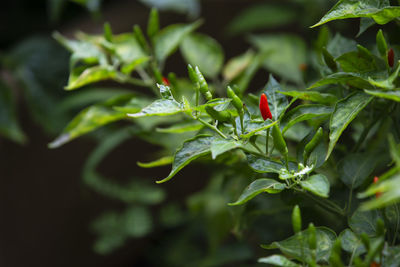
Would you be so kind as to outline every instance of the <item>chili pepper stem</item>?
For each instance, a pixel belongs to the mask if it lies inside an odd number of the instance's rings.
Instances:
[[[285,157],[285,165],[287,170],[289,171],[288,158],[288,154],[286,154]]]
[[[218,133],[222,138],[227,139],[227,136],[222,133],[217,127],[210,124],[202,119],[198,117],[197,120],[204,125]]]
[[[244,126],[243,119],[244,121],[243,115],[242,113],[240,116],[241,131],[242,134],[244,134]]]
[[[269,156],[269,139],[270,129],[269,127],[266,131],[266,155]]]
[[[196,88],[196,94],[195,99],[196,103],[196,107],[198,107],[199,103],[199,95],[200,91],[199,93],[199,88]],[[196,117],[198,115],[198,111],[196,109]]]

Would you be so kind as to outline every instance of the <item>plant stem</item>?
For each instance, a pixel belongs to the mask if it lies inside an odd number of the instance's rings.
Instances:
[[[370,123],[364,128],[362,133],[357,141],[356,145],[354,147],[353,152],[356,151],[358,151],[360,147],[364,141],[372,127],[373,127],[378,120],[374,119],[372,119]]]
[[[268,159],[265,155],[264,153],[255,151],[253,150],[247,149],[249,148],[242,147],[241,149],[244,151],[254,155],[258,156],[262,158]]]
[[[269,139],[270,129],[269,127],[266,131],[266,155],[269,156],[268,151],[269,153],[268,149],[269,151]]]
[[[217,127],[212,125],[198,117],[197,120],[204,125],[218,133],[222,138],[227,139],[227,136],[222,133]]]
[[[321,206],[332,212],[337,214],[341,216],[341,217],[345,217],[345,214],[343,210],[335,204],[329,200],[327,199],[317,198],[312,195],[305,192],[301,190],[294,188],[294,190],[296,190],[302,193],[307,197],[308,197],[314,201]]]

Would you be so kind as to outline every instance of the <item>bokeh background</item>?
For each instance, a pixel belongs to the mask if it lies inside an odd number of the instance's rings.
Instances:
[[[307,44],[311,46],[311,38],[315,38],[318,32],[308,29],[335,1],[319,0],[308,1],[214,0],[190,1],[78,0],[74,1],[60,0],[46,1],[16,0],[7,2],[0,10],[0,75],[1,79],[0,120],[0,218],[0,266],[10,267],[29,266],[174,266],[171,259],[169,265],[156,258],[175,257],[172,251],[166,251],[176,234],[189,232],[189,228],[202,228],[202,222],[192,223],[186,218],[187,197],[204,189],[209,182],[208,169],[195,164],[182,170],[172,182],[157,186],[153,182],[169,172],[169,166],[155,169],[144,169],[137,166],[136,161],[152,160],[146,156],[157,149],[150,144],[136,139],[128,139],[105,157],[99,167],[101,173],[122,184],[127,183],[134,177],[141,177],[140,182],[149,185],[148,193],[156,199],[168,200],[172,204],[166,207],[157,201],[144,211],[138,206],[132,207],[115,197],[110,197],[101,189],[93,189],[89,182],[82,179],[82,170],[87,159],[104,133],[100,131],[73,141],[57,149],[50,149],[46,146],[59,134],[71,118],[84,107],[109,96],[95,89],[85,97],[76,92],[67,92],[63,90],[69,75],[69,53],[50,36],[55,30],[72,39],[76,31],[102,34],[104,22],[109,21],[114,33],[130,32],[135,23],[145,28],[151,6],[160,7],[161,26],[182,22],[189,22],[201,16],[205,21],[199,30],[217,39],[223,45],[226,60],[246,51],[249,45],[245,37],[250,31],[264,33],[287,32],[302,36]],[[128,235],[120,230],[122,221],[135,220],[128,215],[143,221],[144,228]],[[185,63],[179,54],[170,59],[166,68],[182,76],[185,72]],[[266,75],[258,72],[251,87],[257,89],[265,83]],[[182,242],[182,247],[174,246],[175,253],[192,255],[197,252],[186,252],[188,242]],[[248,250],[240,249],[227,252],[232,257],[232,251],[241,251],[236,256],[244,260],[253,256]],[[259,9],[259,15],[240,18],[248,8]],[[347,23],[346,30],[354,35],[359,25]],[[220,259],[222,264],[210,263],[215,266],[238,266],[233,263],[225,263]],[[282,7],[276,12],[267,12],[272,5]],[[103,83],[104,87],[117,87],[122,85]],[[94,224],[103,214],[105,219]],[[194,243],[203,239],[194,237]]]

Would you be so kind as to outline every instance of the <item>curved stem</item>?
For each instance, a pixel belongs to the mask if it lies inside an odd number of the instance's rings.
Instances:
[[[220,131],[217,127],[212,125],[209,123],[198,117],[197,120],[204,125],[209,128],[218,133],[222,138],[227,139],[227,136]]]

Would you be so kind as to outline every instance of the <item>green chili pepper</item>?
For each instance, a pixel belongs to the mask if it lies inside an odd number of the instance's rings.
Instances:
[[[311,153],[321,141],[323,136],[323,131],[321,127],[317,130],[317,131],[313,138],[310,141],[305,147],[304,149],[303,156],[304,164],[306,163]]]
[[[297,233],[301,231],[302,226],[302,222],[300,209],[298,205],[295,205],[292,212],[292,225],[294,233]]]
[[[380,29],[377,34],[376,37],[376,41],[378,50],[381,56],[384,57],[386,56],[386,53],[388,49],[386,41],[383,34],[382,30]]]
[[[104,25],[104,37],[108,42],[112,42],[112,40],[113,36],[111,27],[109,23],[107,21]]]
[[[148,53],[149,51],[149,46],[145,38],[141,29],[138,25],[134,25],[133,30],[135,37],[141,47],[144,51]]]
[[[376,223],[376,235],[379,236],[383,236],[385,232],[385,227],[384,222],[383,220],[379,218]]]
[[[226,122],[230,120],[231,118],[231,114],[227,111],[218,111],[216,110],[212,107],[207,105],[205,108],[206,111],[212,118],[221,122]]]
[[[318,247],[317,246],[316,229],[313,223],[310,223],[308,228],[309,230],[309,236],[308,241],[310,249],[314,250]]]
[[[196,66],[195,71],[197,78],[197,80],[199,84],[199,89],[200,91],[207,100],[211,100],[212,99],[212,95],[208,88],[208,85],[204,77],[200,71],[198,67],[197,68]]]
[[[196,73],[192,66],[189,63],[187,67],[188,71],[188,74],[190,79],[193,84],[196,84],[200,82],[198,81]]]
[[[274,143],[275,148],[284,156],[287,158],[288,154],[288,149],[285,141],[283,137],[282,133],[277,124],[273,124],[275,125],[272,128],[272,135]]]
[[[238,112],[239,114],[243,114],[244,112],[243,107],[243,103],[242,101],[236,94],[230,86],[228,86],[227,89],[227,93],[228,97],[232,99],[232,103],[235,108]]]
[[[336,72],[337,70],[337,65],[332,55],[328,52],[326,48],[322,48],[322,52],[324,60],[326,64],[332,71]]]

